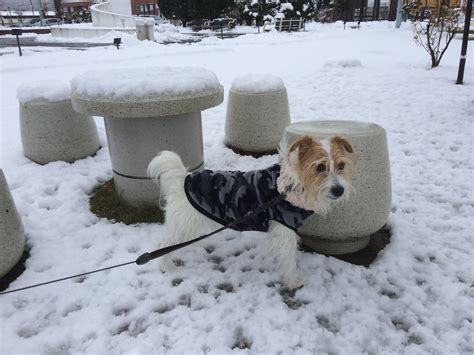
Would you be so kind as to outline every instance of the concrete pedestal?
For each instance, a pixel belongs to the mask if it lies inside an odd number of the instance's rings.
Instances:
[[[145,18],[136,18],[135,20],[137,39],[141,41],[146,40],[154,41],[154,20],[155,19],[143,17]]]
[[[144,19],[137,18],[139,19],[135,19],[136,31],[137,39],[141,41],[146,40],[147,38],[147,32],[146,23]]]
[[[0,278],[7,274],[16,264],[20,259],[24,251],[25,245],[25,236],[23,226],[12,197],[6,180],[2,170],[0,168]]]
[[[73,106],[76,111],[104,117],[116,189],[120,197],[129,205],[139,207],[159,205],[159,188],[146,174],[148,164],[156,154],[163,150],[170,150],[178,153],[186,167],[191,171],[202,169],[204,165],[201,119],[201,111],[219,104],[223,99],[223,89],[214,74],[200,69],[159,68],[144,75],[142,71],[128,72],[125,79],[119,74],[115,76],[113,71],[108,73],[111,80],[108,87],[112,92],[116,88],[120,89],[135,77],[146,85],[153,87],[154,91],[148,95],[119,97],[111,94],[92,95],[73,89],[72,96]],[[75,87],[83,88],[87,92],[88,83],[100,72],[75,78]],[[166,86],[161,93],[159,84],[160,80],[165,83],[173,82],[175,75],[180,75],[171,93],[165,90],[170,90],[170,86]],[[199,77],[204,81],[203,85],[195,85]],[[189,83],[186,83],[187,71],[189,72]],[[190,82],[194,86],[188,88]]]
[[[71,162],[95,154],[100,147],[97,130],[93,118],[73,111],[70,99],[57,102],[52,102],[45,100],[34,100],[29,102],[20,102],[20,122],[21,138],[24,154],[28,158],[40,164],[46,164],[53,161],[62,161]]]
[[[225,131],[225,141],[226,145],[239,151],[245,154],[253,154],[274,153],[284,133],[285,127],[290,124],[290,116],[287,92],[283,85],[281,79],[271,76],[256,76],[255,85],[239,85],[241,81],[244,82],[250,80],[246,77],[237,78],[230,89],[227,108]],[[261,80],[264,84],[259,84],[257,80]],[[271,83],[268,85],[263,85],[266,83]]]
[[[391,187],[389,157],[385,131],[381,126],[371,123],[348,121],[312,121],[295,123],[286,128],[285,137],[290,143],[298,136],[309,134],[319,138],[323,138],[336,135],[341,135],[349,139],[353,145],[357,159],[353,184],[354,192],[347,203],[343,205],[337,205],[325,216],[315,216],[308,220],[299,231],[303,243],[315,251],[325,254],[334,255],[351,253],[362,249],[368,244],[371,234],[376,232],[385,225],[390,211],[391,203]]]
[[[147,178],[146,171],[149,163],[157,153],[163,150],[172,150],[181,156],[186,167],[191,171],[203,169],[204,164],[201,119],[201,112],[187,114],[169,116],[138,118],[111,118],[105,117],[105,124],[112,163],[116,190],[120,197],[131,205],[138,206],[142,204],[159,205],[159,191],[155,182]]]

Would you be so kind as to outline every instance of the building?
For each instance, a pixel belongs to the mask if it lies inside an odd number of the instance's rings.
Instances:
[[[118,8],[120,14],[137,15],[159,15],[159,9],[157,4],[157,0],[108,0]],[[40,8],[45,11],[54,11],[54,0],[0,0],[0,11],[24,12],[29,11],[36,14]],[[64,14],[70,14],[78,11],[87,9],[92,5],[98,2],[104,2],[106,1],[88,0],[62,0],[62,6]]]
[[[131,0],[131,10],[133,15],[159,15],[159,9],[157,4],[157,0]]]
[[[81,10],[85,10],[95,3],[95,1],[93,0],[62,0],[62,4],[63,12],[66,16],[77,12]]]

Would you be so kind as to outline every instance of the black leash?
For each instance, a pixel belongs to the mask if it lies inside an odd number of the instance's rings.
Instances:
[[[226,229],[232,228],[239,224],[257,216],[261,212],[269,208],[283,200],[285,196],[284,194],[280,194],[260,206],[256,209],[247,213],[241,218],[222,227],[214,231],[191,240],[182,243],[158,249],[154,251],[145,253],[139,256],[136,260],[92,271],[79,274],[45,282],[24,287],[7,291],[0,292],[0,295],[3,295],[37,287],[75,278],[87,275],[112,269],[132,264],[143,265],[152,260],[174,251],[185,247],[218,233]]]

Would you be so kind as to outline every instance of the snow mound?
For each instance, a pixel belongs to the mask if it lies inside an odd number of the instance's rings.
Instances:
[[[152,18],[143,17],[141,18],[135,18],[135,24],[138,25],[143,25],[141,26],[148,25],[154,25],[155,23],[154,19]]]
[[[362,67],[362,64],[360,60],[356,59],[344,59],[346,60],[330,61],[326,62],[324,66],[337,67],[349,68],[356,67]]]
[[[276,91],[283,90],[285,87],[283,82],[281,78],[272,75],[252,74],[245,74],[234,79],[231,85],[231,90],[235,92],[254,93],[263,93]]]
[[[280,6],[280,11],[286,11],[284,10],[292,11],[294,10],[293,5],[289,2],[287,3],[281,3]]]
[[[17,99],[21,102],[30,102],[36,100],[45,100],[51,102],[57,102],[66,100],[70,99],[70,86],[65,82],[50,80],[45,81],[35,81],[21,84],[17,89]]]
[[[217,77],[214,73],[203,68],[187,67],[150,67],[146,71],[141,68],[128,68],[98,71],[90,71],[75,77],[72,81],[72,91],[75,95],[84,96],[99,96],[111,98],[140,97],[153,95],[154,96],[169,96],[195,94],[201,92],[208,92],[220,90],[221,86]]]
[[[169,32],[174,33],[178,33],[179,31],[179,29],[175,26],[171,24],[161,24],[157,26],[155,26],[155,31],[160,33]]]

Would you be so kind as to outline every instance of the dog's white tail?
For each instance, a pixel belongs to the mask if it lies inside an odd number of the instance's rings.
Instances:
[[[161,195],[166,198],[171,193],[181,191],[183,190],[184,180],[187,174],[187,171],[183,164],[181,159],[178,154],[170,151],[162,151],[150,162],[147,169],[147,173],[149,177],[155,180],[160,187]]]

